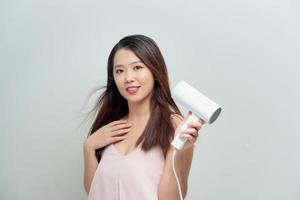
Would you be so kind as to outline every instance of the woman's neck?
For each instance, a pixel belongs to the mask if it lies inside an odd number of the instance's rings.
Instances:
[[[128,107],[129,111],[127,116],[126,117],[127,120],[133,122],[137,122],[148,121],[148,120],[150,116],[150,101],[143,101],[145,102],[137,103],[129,103],[128,101]]]

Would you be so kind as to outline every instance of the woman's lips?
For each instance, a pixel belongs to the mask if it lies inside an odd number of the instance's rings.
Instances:
[[[130,94],[134,94],[138,92],[140,86],[135,86],[133,87],[129,87],[125,90]]]

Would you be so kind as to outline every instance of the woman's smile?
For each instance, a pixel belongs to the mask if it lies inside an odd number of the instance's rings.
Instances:
[[[131,95],[132,95],[136,94],[139,90],[140,86],[134,86],[126,88],[126,91]]]

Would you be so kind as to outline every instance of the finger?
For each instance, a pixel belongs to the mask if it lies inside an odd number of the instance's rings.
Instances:
[[[119,141],[123,140],[127,138],[127,135],[125,135],[123,136],[111,137],[110,139],[110,143],[115,143]]]
[[[199,120],[198,120],[201,124],[205,124],[205,121],[203,119],[199,118]]]
[[[197,134],[198,134],[198,131],[194,128],[187,128],[183,130],[183,132],[182,130],[180,134],[194,134],[192,135]]]
[[[192,112],[189,110],[185,118],[186,121],[187,119],[191,114],[192,116]]]
[[[188,140],[190,143],[195,143],[197,138],[195,137],[189,137]]]
[[[198,137],[199,134],[197,130],[195,131],[194,131],[190,134],[194,137]]]
[[[202,127],[202,123],[198,121],[194,122],[192,122],[188,123],[188,127],[193,128],[200,129]]]
[[[197,131],[193,130],[192,132],[182,132],[181,131],[180,136],[185,135],[191,135],[193,137],[198,137],[199,135]]]
[[[132,124],[130,123],[126,123],[122,124],[118,124],[111,127],[111,131],[115,131],[121,129],[128,128],[132,126]]]
[[[181,134],[182,137],[187,138],[187,139],[190,143],[194,143],[196,141],[197,137],[193,137],[192,135],[188,134]]]
[[[122,135],[129,132],[130,130],[130,128],[126,128],[128,129],[123,129],[117,130],[112,132],[112,136],[115,136]]]
[[[187,133],[196,132],[198,133],[200,131],[201,127],[190,127],[187,129],[191,131]]]
[[[122,124],[127,122],[127,120],[115,120],[117,121],[113,121],[106,125],[109,127],[114,126],[118,124]]]

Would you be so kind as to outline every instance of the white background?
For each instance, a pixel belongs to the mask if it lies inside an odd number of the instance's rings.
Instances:
[[[185,80],[222,106],[223,110],[218,120],[210,126],[203,127],[194,156],[189,182],[189,200],[300,200],[300,138],[299,134],[300,70],[300,47],[299,0],[265,0],[157,1],[110,1],[30,0],[26,1],[10,0],[1,0],[0,5],[0,142],[0,200],[76,200],[87,199],[83,187],[83,165],[82,144],[87,134],[90,121],[82,122],[97,96],[93,96],[88,102],[88,95],[94,88],[106,83],[106,62],[111,48],[124,36],[132,34],[144,34],[154,39],[158,44],[165,58],[168,68],[172,87],[180,80]]]

